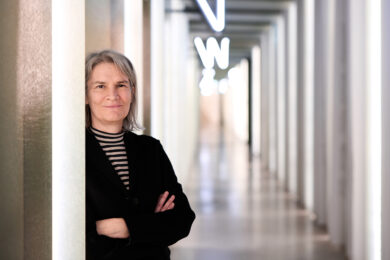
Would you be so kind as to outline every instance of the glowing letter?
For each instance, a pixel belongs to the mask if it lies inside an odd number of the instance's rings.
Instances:
[[[222,69],[226,69],[229,65],[229,48],[230,40],[226,37],[221,40],[221,47],[220,49],[216,39],[212,37],[208,38],[206,43],[207,49],[204,45],[203,41],[198,37],[194,38],[194,43],[203,64],[206,69],[210,69],[214,67],[214,57],[217,62],[218,66]]]
[[[225,0],[216,0],[217,10],[215,16],[214,14],[206,0],[197,0],[197,2],[200,7],[206,18],[213,30],[217,32],[221,32],[224,29],[225,25]]]

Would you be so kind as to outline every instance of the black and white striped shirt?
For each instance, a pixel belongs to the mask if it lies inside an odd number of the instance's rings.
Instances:
[[[119,177],[127,190],[129,190],[129,175],[128,160],[125,147],[124,140],[124,132],[116,134],[108,133],[98,130],[94,128],[90,127],[91,130],[97,140],[105,153],[109,161],[110,161]]]

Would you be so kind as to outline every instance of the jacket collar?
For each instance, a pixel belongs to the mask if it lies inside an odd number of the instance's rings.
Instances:
[[[89,129],[86,129],[86,160],[87,174],[88,172],[88,166],[92,164],[94,165],[93,169],[94,168],[100,169],[103,174],[103,177],[107,179],[110,183],[116,186],[118,191],[120,191],[125,194],[128,192],[123,184],[120,179],[111,163],[108,159],[97,140],[96,139]],[[124,137],[127,155],[129,163],[129,172],[131,177],[132,173],[133,166],[132,162],[134,157],[135,151],[130,150],[129,148],[132,142],[131,138],[126,132]],[[132,185],[132,179],[130,176],[130,188]]]

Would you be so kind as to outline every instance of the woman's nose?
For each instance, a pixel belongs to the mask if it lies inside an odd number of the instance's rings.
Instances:
[[[119,95],[116,87],[111,87],[113,88],[109,88],[109,92],[107,96],[107,98],[112,99],[116,99],[120,96]]]

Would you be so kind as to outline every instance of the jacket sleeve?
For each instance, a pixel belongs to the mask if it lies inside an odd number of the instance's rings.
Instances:
[[[125,220],[129,228],[131,243],[134,244],[141,244],[145,243],[150,245],[163,246],[168,246],[189,235],[192,224],[195,218],[195,214],[190,207],[188,200],[182,189],[181,185],[178,182],[172,166],[167,156],[160,143],[158,142],[156,146],[159,159],[159,165],[161,168],[164,188],[169,191],[169,193],[175,195],[175,205],[174,209],[158,213],[153,213],[133,214],[128,216]]]
[[[87,202],[86,219],[86,260],[98,260],[109,259],[116,251],[121,249],[125,245],[129,243],[129,239],[116,239],[108,237],[103,235],[99,235],[96,230],[96,223],[92,213],[93,212],[91,208],[88,208],[88,204]]]

